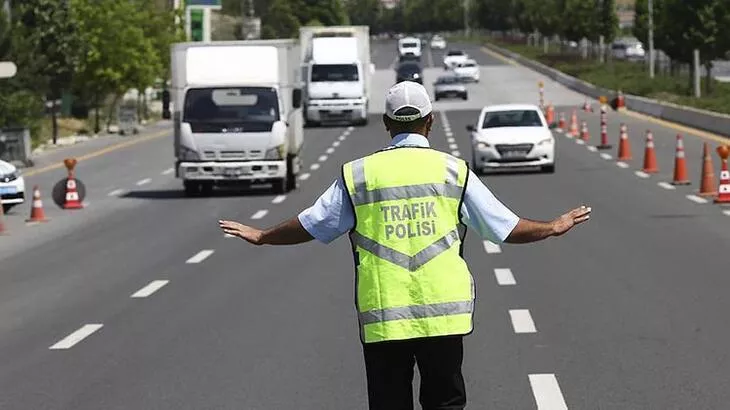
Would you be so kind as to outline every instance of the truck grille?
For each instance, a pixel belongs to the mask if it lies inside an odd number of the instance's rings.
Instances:
[[[232,161],[253,160],[264,159],[264,153],[260,150],[255,150],[245,151],[241,150],[233,151],[225,151],[205,150],[203,153],[203,160],[216,161],[216,160],[225,161]]]

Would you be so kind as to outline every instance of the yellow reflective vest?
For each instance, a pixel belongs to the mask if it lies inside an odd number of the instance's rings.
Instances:
[[[399,147],[387,149],[343,165],[343,179],[354,210],[355,225],[350,235],[356,266],[356,302],[360,327],[361,340],[365,343],[450,335],[463,335],[471,332],[475,293],[472,277],[461,255],[461,246],[465,229],[460,220],[460,210],[469,168],[464,161],[433,149],[414,147]]]

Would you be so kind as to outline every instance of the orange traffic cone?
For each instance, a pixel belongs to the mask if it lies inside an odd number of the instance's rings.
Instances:
[[[622,123],[620,127],[620,140],[618,152],[618,161],[627,161],[632,159],[631,151],[630,146],[630,142],[628,138],[627,130],[627,126]]]
[[[555,115],[554,108],[552,104],[553,103],[549,103],[547,108],[546,117],[547,122],[549,125],[554,123],[555,119]]]
[[[574,137],[578,137],[579,133],[578,126],[577,115],[576,110],[574,110],[571,119],[571,123],[569,135]]]
[[[592,107],[589,102],[586,98],[583,107],[583,111],[586,112],[591,112],[593,111]]]
[[[30,218],[25,221],[29,223],[48,222],[44,212],[40,191],[38,186],[34,186],[33,191],[33,202],[32,202]]]
[[[717,203],[730,203],[730,172],[728,169],[728,156],[730,156],[730,146],[725,145],[717,148],[717,151],[721,158],[722,164],[720,178],[720,184],[718,190],[718,195],[714,202]]]
[[[580,138],[584,141],[589,141],[590,137],[590,135],[588,129],[587,124],[584,120],[582,123],[581,132]]]
[[[680,133],[677,136],[677,141],[675,159],[674,177],[672,183],[672,184],[677,185],[689,185],[690,181],[688,178],[685,154],[683,144],[683,139]]]
[[[717,191],[714,173],[714,168],[710,152],[709,145],[706,141],[703,148],[703,161],[701,183],[699,193],[700,196],[713,196],[717,195]]]
[[[562,111],[560,114],[558,126],[557,128],[561,130],[565,130],[566,128],[565,114]]]
[[[652,134],[650,130],[646,130],[646,144],[644,157],[644,161],[643,172],[648,173],[656,173],[659,171],[657,162],[654,143]]]
[[[618,89],[615,106],[616,106],[616,110],[619,111],[625,110],[625,98],[622,91]]]
[[[79,197],[76,180],[73,176],[69,176],[67,180],[66,187],[66,191],[65,202],[63,208],[66,209],[82,209],[83,207]]]

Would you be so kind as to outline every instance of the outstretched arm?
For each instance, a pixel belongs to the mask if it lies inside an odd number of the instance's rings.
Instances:
[[[304,229],[297,216],[274,227],[264,230],[257,229],[234,221],[220,220],[219,223],[220,228],[226,233],[243,239],[254,245],[292,245],[307,242],[315,239]]]
[[[542,222],[521,218],[515,227],[505,240],[505,242],[515,244],[535,242],[545,239],[552,236],[560,236],[567,232],[575,226],[586,221],[590,218],[591,207],[581,206],[549,222]]]

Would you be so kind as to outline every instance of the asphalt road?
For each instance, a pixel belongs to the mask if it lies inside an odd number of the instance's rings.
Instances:
[[[82,161],[78,173],[89,189],[88,209],[69,213],[47,207],[53,219],[44,225],[24,226],[25,207],[8,216],[13,231],[0,241],[0,409],[303,409],[366,409],[364,375],[353,304],[353,270],[348,240],[341,238],[329,246],[313,243],[295,247],[253,247],[220,234],[216,220],[226,217],[262,226],[274,225],[308,206],[337,177],[341,163],[376,150],[388,142],[375,104],[368,127],[337,127],[306,129],[305,170],[300,189],[280,198],[261,190],[243,193],[219,192],[208,198],[184,198],[180,182],[167,172],[173,162],[170,133],[110,150]],[[583,202],[594,207],[591,221],[568,235],[532,245],[497,247],[469,234],[464,252],[478,284],[476,331],[467,338],[465,368],[470,407],[476,409],[722,409],[730,399],[730,335],[726,317],[730,280],[725,256],[730,242],[730,220],[717,205],[688,199],[698,184],[669,190],[656,184],[670,180],[675,129],[626,114],[611,113],[609,131],[615,145],[620,121],[628,123],[635,158],[624,168],[558,133],[556,174],[504,174],[482,177],[496,195],[522,216],[547,220]],[[482,84],[470,86],[471,100],[461,105],[441,105],[431,139],[433,147],[470,158],[470,143],[464,127],[475,119],[481,105],[508,102],[537,102],[536,82],[542,77],[523,68],[511,66],[473,46],[464,46],[482,65]],[[375,45],[376,95],[380,96],[392,79],[395,44]],[[662,173],[644,178],[633,173],[641,168],[643,130],[653,128]],[[565,113],[582,103],[584,98],[546,81],[546,97]],[[685,141],[693,181],[698,181],[700,138],[687,134]],[[62,171],[56,169],[29,176],[29,183],[45,186],[60,178]],[[589,125],[595,143],[598,135],[598,114],[578,113]]]

